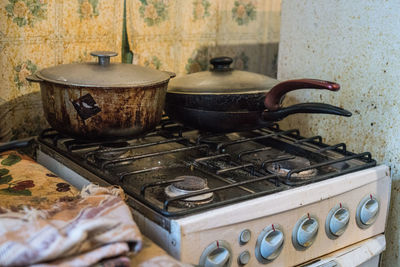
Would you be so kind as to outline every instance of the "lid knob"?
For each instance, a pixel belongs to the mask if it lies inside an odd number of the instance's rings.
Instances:
[[[210,63],[213,65],[213,69],[210,71],[231,71],[230,65],[233,61],[233,59],[229,57],[218,57],[210,59]]]
[[[104,66],[106,66],[110,64],[110,57],[113,57],[118,55],[118,53],[110,51],[94,51],[90,53],[93,56],[97,56],[98,58],[98,64]]]

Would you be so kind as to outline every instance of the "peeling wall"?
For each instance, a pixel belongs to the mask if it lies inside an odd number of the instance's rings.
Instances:
[[[321,135],[328,144],[346,142],[349,150],[357,152],[370,151],[375,159],[380,163],[385,163],[391,167],[393,177],[391,205],[387,233],[387,248],[383,260],[383,266],[400,266],[398,257],[400,232],[397,227],[400,217],[399,210],[400,198],[398,197],[400,186],[399,160],[400,156],[400,89],[400,1],[389,1],[340,0],[336,1],[322,0],[283,0],[282,5],[282,18],[278,65],[278,78],[282,80],[294,78],[309,77],[335,81],[341,84],[341,90],[336,92],[304,90],[290,93],[284,104],[303,102],[324,102],[340,106],[353,112],[352,118],[342,118],[325,115],[294,115],[280,123],[283,128],[300,128],[302,134],[306,136]]]

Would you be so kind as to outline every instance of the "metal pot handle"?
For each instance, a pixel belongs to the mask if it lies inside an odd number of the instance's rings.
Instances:
[[[296,80],[290,80],[282,82],[274,86],[266,95],[264,103],[266,108],[271,111],[275,111],[281,108],[281,103],[285,94],[291,91],[301,89],[326,89],[332,91],[337,91],[340,89],[340,85],[336,83],[328,81],[323,80],[311,79],[298,79]]]
[[[27,81],[32,82],[42,82],[44,81],[35,74],[32,74],[26,77],[26,79]]]
[[[90,53],[93,56],[97,56],[98,58],[98,64],[102,66],[108,66],[110,63],[110,57],[113,57],[118,55],[118,53],[110,51],[94,51]]]
[[[176,77],[176,73],[168,71],[162,71],[165,73],[171,77],[169,78],[173,78]]]

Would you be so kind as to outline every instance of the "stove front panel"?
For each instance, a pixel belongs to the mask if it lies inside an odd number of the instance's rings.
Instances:
[[[330,180],[301,187],[252,200],[181,219],[174,222],[180,226],[165,239],[164,250],[169,250],[183,261],[196,264],[208,257],[208,260],[224,260],[224,255],[229,254],[233,266],[239,266],[240,260],[245,260],[250,256],[248,266],[262,265],[257,257],[262,260],[260,250],[262,239],[259,234],[278,231],[283,234],[283,243],[281,253],[273,261],[265,260],[264,264],[270,262],[278,266],[290,266],[306,262],[384,232],[389,203],[391,181],[389,170],[386,166],[379,166],[374,168],[338,177]],[[293,241],[293,230],[300,219],[309,217],[315,220],[319,226],[311,247],[305,248]],[[328,237],[326,230],[326,218],[333,207],[340,207],[348,209],[349,222],[342,235],[336,238]],[[379,210],[375,222],[368,227],[360,228],[356,219],[357,211],[360,201],[372,198],[379,203]],[[267,237],[269,244],[263,246],[265,256],[269,254],[268,249],[279,243],[279,235],[273,234]],[[307,232],[312,232],[313,225],[305,223],[299,227]],[[250,237],[248,243],[240,242],[241,233],[246,235],[245,241],[250,231]],[[177,249],[170,244],[180,244],[180,254],[176,255]],[[270,257],[277,256],[272,253]]]

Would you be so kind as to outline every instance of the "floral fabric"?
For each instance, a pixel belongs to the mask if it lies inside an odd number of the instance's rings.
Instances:
[[[66,200],[75,198],[79,195],[79,191],[51,172],[44,167],[38,164],[30,158],[15,151],[8,151],[0,154],[0,208],[6,209],[10,209],[14,211],[21,210],[24,206],[33,207],[37,209],[49,209],[56,202],[60,200]]]

